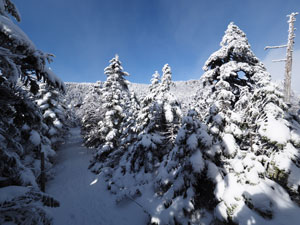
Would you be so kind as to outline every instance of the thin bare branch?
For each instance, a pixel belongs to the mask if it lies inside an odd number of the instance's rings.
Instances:
[[[266,46],[264,49],[264,50],[271,49],[284,48],[288,46],[286,45],[281,45],[277,46]]]
[[[277,60],[272,60],[272,62],[286,62],[288,60],[286,59],[281,59]]]

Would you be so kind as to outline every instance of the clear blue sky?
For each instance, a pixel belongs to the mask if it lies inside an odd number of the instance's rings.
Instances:
[[[22,15],[22,22],[18,24],[32,40],[38,48],[46,52],[54,53],[56,57],[50,66],[57,75],[65,81],[80,82],[93,82],[107,79],[102,70],[108,65],[111,58],[118,53],[123,64],[124,70],[130,73],[129,81],[141,83],[149,83],[153,73],[157,69],[161,74],[161,69],[165,63],[169,63],[173,72],[173,80],[180,80],[199,79],[203,72],[202,67],[208,56],[219,48],[219,44],[229,22],[233,21],[245,32],[255,54],[262,60],[268,55],[263,49],[267,45],[286,43],[288,26],[286,15],[295,11],[300,11],[300,0],[173,0],[36,0],[13,0]],[[300,48],[300,14],[295,25],[298,27],[295,48]]]

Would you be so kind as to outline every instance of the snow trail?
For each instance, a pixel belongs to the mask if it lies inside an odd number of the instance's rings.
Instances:
[[[54,224],[75,225],[84,225],[86,224],[91,225],[95,224],[100,225],[111,225],[118,224],[127,225],[125,224],[135,225],[146,224],[147,220],[147,215],[136,205],[130,202],[120,205],[116,205],[113,196],[106,189],[104,181],[98,180],[98,176],[92,173],[88,169],[89,161],[91,158],[91,150],[88,149],[82,146],[82,139],[80,135],[80,128],[72,128],[70,132],[71,135],[64,145],[62,145],[58,154],[58,161],[55,170],[56,171],[55,178],[46,184],[46,192],[52,195],[58,200],[60,201],[60,207],[56,208],[48,208],[49,212],[54,216]]]

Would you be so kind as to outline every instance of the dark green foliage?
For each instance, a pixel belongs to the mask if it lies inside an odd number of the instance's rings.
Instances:
[[[193,183],[193,186],[195,190],[195,195],[193,200],[192,200],[195,207],[195,209],[200,209],[204,208],[210,211],[214,210],[214,209],[219,202],[215,197],[214,191],[215,189],[215,183],[212,182],[207,176],[207,168],[206,168],[199,174],[195,174],[195,179],[196,181],[194,185]]]

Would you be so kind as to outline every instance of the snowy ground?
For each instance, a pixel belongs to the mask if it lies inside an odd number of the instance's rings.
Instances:
[[[54,218],[54,224],[62,225],[95,225],[93,224],[102,225],[121,225],[135,225],[145,224],[148,218],[141,208],[131,202],[126,203],[119,205],[115,204],[113,196],[106,189],[104,182],[97,179],[97,176],[88,170],[89,161],[91,157],[90,150],[82,146],[82,141],[79,128],[75,128],[71,130],[71,136],[67,142],[61,148],[59,152],[55,179],[47,183],[46,192],[52,194],[59,201],[61,206],[57,208],[50,208],[49,210]]]
[[[71,130],[71,136],[61,148],[59,152],[55,179],[47,183],[46,192],[53,195],[59,201],[61,206],[57,208],[49,208],[50,213],[54,216],[54,224],[61,225],[120,225],[137,225],[146,224],[149,218],[145,212],[136,204],[130,201],[126,201],[116,205],[115,202],[115,196],[111,195],[106,189],[105,183],[99,177],[88,170],[89,161],[91,157],[91,150],[82,146],[82,141],[79,128],[75,128]],[[299,224],[300,209],[287,197],[278,201],[274,206],[274,216],[273,220],[265,220],[257,215],[255,218],[246,210],[242,210],[240,215],[241,223],[246,225],[257,224],[283,225],[288,224],[295,225]],[[150,189],[150,184],[141,197],[135,200],[140,204],[153,216],[155,217],[161,213],[162,206],[160,201],[154,197],[154,193]],[[161,224],[169,223],[170,215],[176,213],[176,209],[170,207],[160,218],[162,219]],[[202,224],[209,224],[211,219],[209,215],[201,219]],[[259,199],[263,199],[264,194],[268,194],[261,190],[261,195],[255,197],[260,201]],[[279,196],[273,196],[275,200]]]

